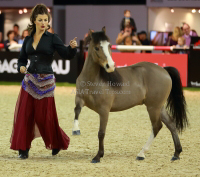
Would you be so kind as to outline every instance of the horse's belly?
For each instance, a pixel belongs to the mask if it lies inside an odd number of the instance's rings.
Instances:
[[[134,105],[123,106],[119,107],[121,106],[112,107],[110,111],[111,112],[123,111],[131,108],[139,104],[132,104]]]
[[[142,105],[144,100],[144,97],[141,95],[136,96],[134,95],[126,95],[128,96],[123,96],[116,98],[112,105],[110,112],[122,111],[133,107],[137,105]]]

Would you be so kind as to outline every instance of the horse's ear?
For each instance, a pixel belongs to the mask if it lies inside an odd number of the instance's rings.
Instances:
[[[88,33],[91,38],[92,38],[92,33],[93,33],[91,29],[90,28]]]
[[[84,46],[85,46],[90,43],[90,42],[92,38],[92,30],[89,29],[88,33],[85,38],[84,41]]]
[[[106,30],[105,25],[102,29],[103,32],[106,33]]]

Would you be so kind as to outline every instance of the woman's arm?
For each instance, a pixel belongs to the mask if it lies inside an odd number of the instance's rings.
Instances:
[[[70,46],[71,45],[71,41],[70,40],[70,45],[68,46],[65,46],[61,39],[59,38],[57,34],[54,33],[53,40],[53,45],[55,49],[58,53],[63,59],[70,59],[74,58],[75,54],[76,54],[77,50],[76,48],[73,48]],[[73,39],[72,41],[74,41]]]
[[[22,50],[21,48],[20,54],[18,58],[18,68],[17,69],[19,73],[20,71],[20,67],[22,66],[26,67],[28,60],[28,56],[26,52],[26,45],[28,37],[29,36],[27,36],[24,41],[23,45],[22,46]]]

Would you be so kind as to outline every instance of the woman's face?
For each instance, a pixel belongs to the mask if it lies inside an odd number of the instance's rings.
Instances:
[[[36,32],[38,30],[39,31],[43,31],[47,29],[48,23],[48,16],[45,14],[38,14],[38,15],[34,23],[35,23],[36,27]]]
[[[15,35],[13,31],[11,34],[10,32],[9,39],[10,41],[13,40]]]
[[[179,33],[179,28],[175,28],[174,30],[174,34],[177,35],[179,35],[180,31]]]
[[[24,39],[26,36],[28,36],[28,31],[26,29],[23,34]]]

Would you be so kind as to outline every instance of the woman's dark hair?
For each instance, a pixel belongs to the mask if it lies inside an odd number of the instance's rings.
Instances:
[[[13,30],[9,30],[7,33],[7,37],[9,38],[9,36],[12,32],[13,33],[15,32]]]
[[[29,34],[33,34],[31,33],[34,32],[36,30],[36,26],[34,22],[39,14],[42,15],[46,14],[48,17],[48,22],[50,22],[50,19],[51,17],[48,11],[48,8],[43,4],[37,4],[32,10],[30,16],[30,20],[31,24],[29,24],[27,28],[29,32]],[[45,30],[48,30],[50,27],[50,25],[47,26],[49,27]]]

